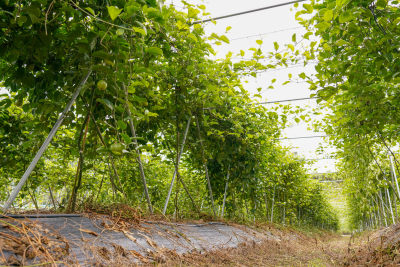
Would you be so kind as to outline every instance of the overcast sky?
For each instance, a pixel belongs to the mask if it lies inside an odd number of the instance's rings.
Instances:
[[[293,5],[290,5],[234,17],[218,20],[216,25],[209,23],[204,24],[206,33],[210,34],[214,32],[218,34],[224,34],[230,39],[230,43],[213,47],[217,52],[217,57],[225,57],[226,53],[230,51],[237,53],[241,50],[247,51],[250,47],[258,47],[255,40],[263,40],[262,48],[264,52],[274,51],[273,42],[276,41],[280,44],[291,43],[291,38],[294,32],[299,38],[304,31],[294,18],[295,10]],[[281,85],[288,77],[291,72],[295,78],[301,72],[308,74],[314,73],[314,65],[293,65],[286,68],[281,68],[277,70],[271,70],[261,74],[256,79],[247,79],[246,88],[251,93],[256,93],[256,88],[262,87],[261,95],[263,96],[263,101],[270,101],[309,97],[311,93],[305,83],[291,83],[287,85]],[[239,0],[186,0],[192,4],[204,4],[211,17],[215,17],[273,5],[290,1],[288,0],[251,0],[247,1]],[[297,153],[307,159],[320,159],[327,156],[317,154],[316,151],[321,144],[327,148],[327,143],[321,138],[312,138],[310,139],[282,140],[284,144],[292,147],[292,151]],[[284,137],[292,137],[320,135],[324,133],[316,133],[310,130],[310,126],[303,122],[298,124],[293,121],[292,126],[284,130]],[[329,172],[334,171],[335,160],[327,159],[318,161],[310,166],[310,172]],[[311,112],[316,106],[315,100],[305,100],[290,103],[307,109],[312,119],[319,119]],[[165,4],[173,4],[178,10],[184,10],[184,4],[176,0],[167,0]],[[277,79],[274,89],[267,89],[273,78]],[[233,27],[229,32],[225,34],[227,26]],[[326,149],[327,153],[334,151],[331,147]],[[248,52],[249,59],[252,53]]]

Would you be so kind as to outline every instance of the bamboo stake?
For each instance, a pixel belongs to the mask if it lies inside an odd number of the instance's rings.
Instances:
[[[32,161],[29,166],[26,170],[18,184],[14,188],[11,193],[10,196],[3,206],[3,212],[6,212],[14,201],[20,191],[43,154],[52,140],[56,133],[58,129],[61,125],[67,114],[81,91],[81,90],[86,83],[89,77],[93,70],[89,70],[85,76],[77,87],[71,98],[69,102],[62,113],[50,132]]]
[[[270,217],[268,215],[269,212],[268,205],[267,193],[268,192],[264,191],[264,197],[265,207],[266,211],[265,209],[266,214],[266,218]]]
[[[55,200],[53,195],[52,190],[50,186],[48,186],[49,191],[51,200],[55,211],[57,207],[56,206]]]
[[[171,182],[167,196],[164,206],[163,210],[163,214],[165,215],[170,198],[170,197],[175,179],[179,169],[179,164],[181,156],[183,152],[184,147],[186,140],[187,135],[190,125],[191,120],[191,116],[190,116],[187,123],[182,142],[175,166],[175,168]]]
[[[376,197],[376,202],[378,209],[378,213],[380,221],[380,225],[385,225],[387,226],[384,214],[384,213],[383,209],[382,211],[383,205],[380,205],[379,196],[379,194],[376,194],[375,199]]]
[[[394,179],[394,181],[393,181],[396,186],[398,200],[400,201],[400,190],[397,177],[393,162],[393,158],[389,155],[390,163],[391,167],[391,171],[392,179]],[[395,202],[396,203],[395,206],[396,212],[397,210],[397,203]]]
[[[224,214],[226,199],[228,186],[229,180],[230,170],[230,166],[228,167],[227,176],[225,188],[223,202],[221,214],[221,218],[225,217],[224,216]]]
[[[386,196],[388,201],[391,214],[392,219],[392,223],[395,224],[395,219],[392,206],[390,195],[388,188],[386,188]]]
[[[148,191],[145,175],[144,170],[141,159],[137,141],[137,138],[134,126],[131,112],[128,103],[129,103],[128,98],[128,92],[124,84],[123,86],[125,93],[125,100],[126,110],[129,117],[129,124],[132,136],[133,136],[133,141],[135,150],[137,154],[137,159],[139,167],[139,171],[141,176],[145,194],[148,205],[149,210],[152,215],[153,211],[153,210],[150,198]]]
[[[275,186],[274,184],[273,190],[273,194],[271,206],[271,215],[270,222],[272,223],[273,221],[274,209],[275,193]]]
[[[201,135],[199,123],[198,117],[196,114],[196,120],[197,130],[198,132],[201,149],[203,162],[206,177],[208,185],[209,193],[213,211],[214,217],[216,217],[216,213],[215,208],[213,196],[212,189],[209,177],[208,170],[206,162],[204,153],[203,142],[201,138]]]

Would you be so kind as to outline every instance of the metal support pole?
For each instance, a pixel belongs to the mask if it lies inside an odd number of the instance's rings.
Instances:
[[[14,188],[11,193],[10,196],[3,206],[3,212],[6,212],[14,201],[20,191],[38,162],[52,140],[58,129],[61,125],[64,119],[81,91],[81,90],[87,81],[89,77],[93,70],[89,70],[76,89],[67,105],[55,124],[32,161],[29,166],[26,170],[18,184]]]
[[[167,196],[164,206],[163,210],[163,214],[165,215],[169,201],[173,186],[177,173],[179,169],[179,164],[181,156],[183,152],[184,147],[187,135],[190,125],[191,120],[191,116],[190,116],[187,123],[182,142],[178,156],[177,161],[175,165],[175,168],[171,182]]]

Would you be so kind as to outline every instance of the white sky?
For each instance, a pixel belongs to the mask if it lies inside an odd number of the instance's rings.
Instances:
[[[247,50],[252,47],[258,47],[256,40],[263,40],[262,50],[265,54],[270,51],[274,51],[273,42],[277,41],[281,46],[291,43],[292,34],[297,33],[297,41],[304,31],[294,18],[295,13],[293,5],[280,7],[239,16],[218,20],[216,25],[209,23],[204,24],[207,35],[214,32],[219,35],[224,34],[231,40],[230,44],[215,45],[214,48],[217,52],[217,57],[223,58],[227,52],[232,51],[235,56],[241,49],[247,52],[244,58],[250,58],[251,52]],[[305,67],[299,64],[282,69],[269,71],[261,74],[255,79],[248,79],[247,90],[253,94],[257,92],[255,88],[262,87],[261,93],[263,97],[262,101],[270,101],[309,97],[312,92],[308,90],[307,83],[292,83],[282,86],[283,82],[287,80],[289,72],[295,77],[302,72],[309,74],[314,73],[314,68],[311,64]],[[240,0],[186,0],[192,4],[203,4],[207,7],[206,11],[210,13],[210,17],[215,17],[287,2],[290,0],[250,0],[246,1]],[[325,148],[329,145],[321,138],[312,138],[310,139],[282,140],[283,144],[291,146],[293,151],[307,159],[319,159],[327,156],[315,153],[321,143]],[[319,135],[325,135],[322,133],[316,133],[309,129],[310,125],[304,122],[297,123],[293,121],[292,126],[284,130],[284,137],[293,137]],[[335,171],[335,159],[325,159],[317,161],[309,167],[309,172],[330,172]],[[298,105],[310,111],[317,106],[314,99],[301,101],[291,102],[292,105]],[[178,10],[183,10],[184,4],[176,0],[167,0],[166,4],[174,4]],[[278,80],[274,85],[275,89],[266,89],[274,78]],[[324,153],[333,152],[334,148],[327,148]],[[227,25],[233,28],[225,34]],[[314,115],[310,115],[312,119],[319,119]]]

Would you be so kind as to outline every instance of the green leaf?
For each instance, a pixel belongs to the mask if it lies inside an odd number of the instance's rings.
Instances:
[[[277,51],[279,48],[279,44],[276,42],[274,42],[274,49]]]
[[[387,4],[388,4],[388,0],[377,0],[376,5],[376,6],[378,9],[382,9],[386,8]]]
[[[27,12],[31,20],[32,24],[34,24],[40,21],[39,18],[41,14],[41,12],[39,8],[32,6],[30,6],[25,9],[25,12]]]
[[[342,39],[339,39],[336,43],[337,46],[341,46],[349,44],[348,43],[348,42]]]
[[[258,45],[262,45],[263,43],[263,41],[261,40],[256,40],[256,42]]]
[[[101,98],[103,99],[98,98],[100,99],[96,99],[96,101],[103,104],[111,110],[115,109],[114,108],[113,104],[107,99]]]
[[[27,17],[25,16],[20,16],[17,18],[17,22],[19,26],[21,26],[27,21]]]
[[[163,53],[162,49],[161,49],[157,47],[148,47],[145,49],[147,53],[157,56],[162,56],[163,54]]]
[[[339,16],[339,22],[341,23],[345,23],[350,21],[354,19],[355,18],[353,14],[353,13],[349,12],[351,11],[345,10],[347,11],[341,12],[341,14]]]
[[[96,16],[96,15],[93,9],[89,7],[84,8],[91,14],[94,16]]]
[[[123,133],[122,132],[121,136],[125,143],[126,144],[130,144],[131,143],[131,139],[130,138],[127,134]]]
[[[132,27],[132,28],[135,32],[139,33],[144,36],[148,35],[147,34],[146,28]]]
[[[322,31],[326,31],[331,25],[331,24],[325,21],[324,21],[322,22],[321,22],[315,25],[315,27]]]
[[[122,9],[117,8],[119,7],[111,6],[107,6],[107,9],[110,17],[113,21],[119,16],[122,11]]]
[[[350,0],[336,0],[336,6],[337,8],[341,8],[348,4]]]
[[[295,42],[296,42],[296,34],[295,32],[292,36],[292,41]]]
[[[228,38],[224,35],[221,35],[219,38],[220,40],[224,42],[229,44],[230,42]]]
[[[119,120],[117,122],[119,128],[123,130],[125,130],[127,127],[126,123],[124,122],[125,121]]]
[[[188,17],[191,18],[197,18],[197,15],[201,12],[197,9],[189,7],[188,12]]]
[[[327,21],[328,22],[332,20],[333,18],[333,10],[330,9],[326,11],[323,16],[324,21]]]
[[[310,36],[314,34],[311,32],[306,32],[308,33],[304,34],[303,38],[304,36],[304,39],[307,39],[308,41],[309,37]]]
[[[116,34],[119,35],[123,35],[124,33],[124,29],[119,28],[118,30],[117,28]]]
[[[313,9],[313,6],[310,4],[303,4],[304,9],[308,12],[306,13],[312,13]]]
[[[192,33],[190,33],[189,35],[188,33],[188,38],[192,39],[194,42],[198,42],[198,40],[196,36]]]

